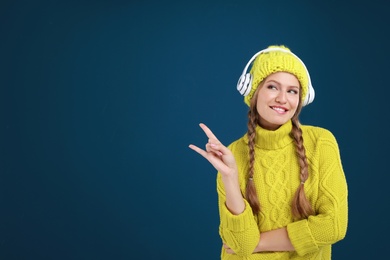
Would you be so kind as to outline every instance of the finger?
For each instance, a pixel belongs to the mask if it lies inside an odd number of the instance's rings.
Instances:
[[[213,153],[219,156],[221,156],[224,154],[219,150],[214,148],[213,144],[208,143],[207,145],[206,143],[206,151],[210,153]]]
[[[205,151],[202,149],[196,146],[191,144],[190,146],[189,144],[189,148],[190,148],[201,155],[205,158],[211,162],[210,160],[211,158],[207,155],[210,153],[211,153],[219,157],[221,157],[223,155],[220,151],[212,150],[207,149],[207,151]]]
[[[223,243],[223,246],[226,252],[226,253],[230,254],[234,254],[234,252],[227,244]]]
[[[218,139],[213,133],[205,124],[201,123],[199,125],[205,133],[206,135],[209,139],[213,139],[217,141],[218,143],[219,141]]]
[[[191,149],[198,153],[204,157],[207,158],[207,152],[200,148],[194,145],[190,144],[189,147]]]
[[[202,156],[210,162],[214,167],[216,169],[219,171],[228,171],[229,169],[227,165],[222,161],[221,156],[218,156],[216,153],[212,152],[209,153],[200,148],[196,146],[191,144],[190,146],[189,144],[189,148],[193,150]]]
[[[207,136],[209,138],[208,143],[211,147],[213,151],[220,156],[224,155],[222,154],[227,154],[230,152],[218,139],[213,133],[205,124],[201,123],[200,122],[200,126]],[[210,151],[206,149],[208,152]],[[217,151],[219,152],[216,152]]]
[[[218,154],[223,155],[230,154],[231,152],[228,148],[221,143],[211,143],[209,142],[206,146],[206,147],[215,152],[218,152]]]
[[[226,253],[231,254],[235,254],[235,253],[232,249],[228,248],[230,249],[226,249]]]

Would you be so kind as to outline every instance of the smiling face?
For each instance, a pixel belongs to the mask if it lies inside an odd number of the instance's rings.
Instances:
[[[298,79],[292,74],[285,72],[276,72],[276,73],[269,75],[259,87],[257,94],[257,100],[256,107],[260,117],[259,123],[262,128],[270,130],[275,130],[290,120],[294,115],[299,105],[300,89],[300,85]]]

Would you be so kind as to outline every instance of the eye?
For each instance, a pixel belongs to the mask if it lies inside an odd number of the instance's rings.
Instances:
[[[290,89],[288,92],[292,94],[297,94],[300,92],[298,90],[294,89]]]
[[[268,85],[268,87],[266,88],[271,89],[277,89],[277,87],[273,85]]]

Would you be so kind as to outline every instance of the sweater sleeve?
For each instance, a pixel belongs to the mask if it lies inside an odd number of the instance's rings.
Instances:
[[[291,223],[287,227],[288,233],[291,241],[296,251],[300,255],[304,255],[308,253],[316,251],[320,247],[326,245],[333,244],[345,237],[347,228],[348,218],[348,203],[347,196],[348,196],[346,179],[344,173],[341,162],[339,150],[336,140],[329,131],[325,131],[325,134],[319,140],[319,163],[312,170],[318,173],[318,199],[314,204],[316,215],[303,220]],[[304,187],[309,189],[312,187]]]
[[[250,206],[248,202],[244,199],[245,205],[245,210],[241,214],[237,215],[232,214],[228,209],[225,204],[225,193],[222,180],[218,172],[217,179],[218,205],[219,205],[220,221],[219,232],[223,242],[227,244],[237,255],[242,256],[247,256],[252,254],[258,243],[260,238],[259,230]]]

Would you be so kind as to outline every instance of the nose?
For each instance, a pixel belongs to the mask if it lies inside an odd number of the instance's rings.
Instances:
[[[276,97],[275,101],[279,103],[283,104],[287,102],[286,99],[286,93],[283,91],[279,91]]]

